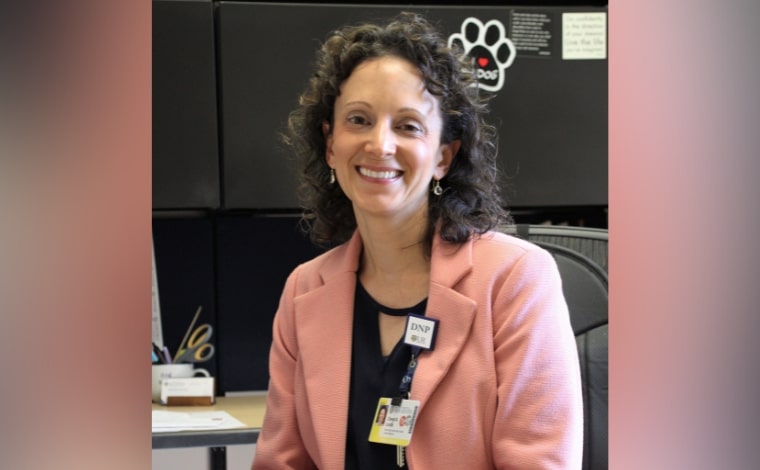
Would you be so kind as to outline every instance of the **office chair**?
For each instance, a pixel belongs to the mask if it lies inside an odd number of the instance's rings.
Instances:
[[[563,282],[563,290],[568,306],[577,344],[582,376],[584,411],[584,433],[583,470],[600,470],[608,468],[608,297],[607,254],[608,230],[579,227],[532,225],[517,225],[500,228],[505,232],[528,240],[542,247],[551,253],[555,259]]]
[[[509,227],[505,227],[505,231],[534,242],[543,242],[566,247],[587,257],[601,267],[604,271],[608,273],[608,231],[604,229],[586,227],[568,226],[519,224]]]

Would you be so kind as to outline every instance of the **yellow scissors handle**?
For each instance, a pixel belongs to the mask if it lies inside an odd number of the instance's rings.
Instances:
[[[199,346],[204,343],[207,343],[210,339],[213,332],[213,328],[208,324],[203,324],[194,330],[188,340],[187,345],[188,348],[191,348]]]
[[[195,347],[192,355],[194,362],[204,362],[209,360],[214,354],[215,350],[214,346],[208,343],[204,343],[199,346]]]
[[[203,362],[207,361],[213,357],[215,350],[214,346],[208,343],[204,343],[195,347],[191,347],[181,350],[175,362],[179,363],[184,362]]]
[[[204,324],[194,330],[187,343],[187,347],[179,352],[176,362],[204,362],[209,360],[214,355],[215,349],[213,345],[209,343],[213,330],[209,324]]]

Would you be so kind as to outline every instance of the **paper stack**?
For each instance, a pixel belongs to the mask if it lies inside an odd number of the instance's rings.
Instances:
[[[182,412],[158,410],[152,410],[152,432],[174,432],[183,431],[206,430],[231,429],[248,427],[225,411],[191,412]]]

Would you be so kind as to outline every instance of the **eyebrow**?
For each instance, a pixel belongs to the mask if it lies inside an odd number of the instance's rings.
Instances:
[[[424,113],[420,110],[416,108],[410,107],[402,107],[397,110],[397,112],[412,112],[422,117],[428,116],[428,114]],[[356,101],[351,101],[344,104],[344,107],[359,105],[372,109],[372,105],[366,101],[358,100],[354,100]]]

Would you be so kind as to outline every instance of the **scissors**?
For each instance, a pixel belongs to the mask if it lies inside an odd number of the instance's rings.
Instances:
[[[203,324],[194,330],[187,341],[186,348],[179,351],[177,356],[174,361],[175,363],[188,362],[203,362],[207,361],[213,357],[215,350],[214,346],[209,342],[213,332],[213,328],[208,324]]]

